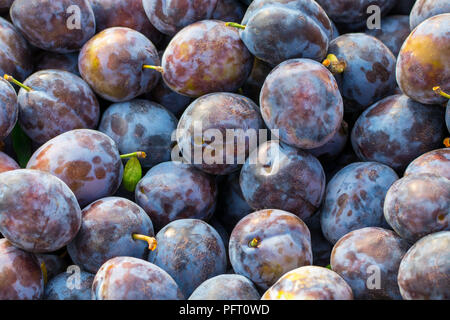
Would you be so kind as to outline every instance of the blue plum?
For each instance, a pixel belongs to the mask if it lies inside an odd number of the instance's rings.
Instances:
[[[222,240],[219,234],[209,225],[201,220],[195,219],[182,219],[171,222],[158,232],[156,238],[158,242],[158,246],[154,251],[149,254],[148,260],[166,271],[176,282],[185,296],[189,297],[196,288],[206,280],[215,276],[225,273],[227,264],[226,259],[226,251]]]
[[[441,147],[444,137],[444,109],[439,107],[424,105],[411,99],[404,95],[395,95],[386,98],[376,103],[363,112],[354,125],[351,135],[351,139],[354,151],[362,161],[376,161],[387,165],[399,172],[405,169],[410,162],[424,153]]]
[[[302,220],[293,214],[285,211],[268,209],[255,212],[248,215],[239,222],[233,230],[230,238],[229,253],[232,266],[235,272],[248,278],[260,288],[266,290],[271,286],[285,273],[292,270],[305,265],[312,265],[313,259],[311,245],[311,236],[307,226]]]
[[[406,169],[404,174],[405,176],[426,173],[434,174],[436,175],[445,177],[450,180],[450,148],[442,148],[444,149],[439,149],[428,152],[420,156],[410,163]]]
[[[156,230],[160,230],[174,220],[190,218],[197,219],[208,220],[214,212],[216,206],[217,186],[214,178],[187,164],[172,162],[164,162],[150,169],[137,185],[135,193],[136,203],[142,207],[150,217],[155,226]]]
[[[44,295],[44,300],[91,300],[91,290],[92,284],[94,280],[95,275],[87,272],[81,271],[77,276],[73,275],[70,273],[65,272],[58,275],[49,281],[46,285]],[[71,277],[76,277],[76,279],[71,279]]]
[[[421,23],[431,17],[441,14],[446,13],[450,13],[450,3],[446,0],[417,0],[414,5],[411,11],[410,16],[410,29],[412,30],[418,26]]]
[[[365,227],[389,227],[384,219],[383,210],[384,199],[388,190],[398,177],[394,170],[385,165],[374,162],[357,162],[349,165],[337,172],[328,184],[325,195],[325,199],[320,211],[322,232],[327,239],[334,244],[343,236],[351,231]]]
[[[401,260],[409,248],[409,244],[392,231],[374,227],[367,227],[350,232],[341,238],[334,246],[331,257],[331,266],[332,270],[339,274],[352,288],[355,299],[401,299],[400,293],[397,282],[397,276],[399,267]]]
[[[224,274],[208,279],[196,288],[189,298],[189,300],[259,300],[260,298],[258,291],[252,282],[247,278],[243,276],[234,274]]]
[[[19,110],[17,101],[17,97],[15,89],[5,80],[2,78],[0,78],[0,106],[1,104],[0,113],[0,142],[4,139],[10,134],[16,123],[18,118]]]

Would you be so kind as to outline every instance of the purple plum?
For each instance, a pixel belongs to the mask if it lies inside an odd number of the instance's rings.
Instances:
[[[445,177],[450,180],[450,148],[443,148],[428,152],[420,156],[410,163],[404,173],[405,176],[412,175],[427,173],[433,174]]]
[[[419,24],[431,17],[441,14],[446,13],[450,13],[450,3],[446,0],[417,0],[414,5],[411,11],[410,16],[410,29],[412,30],[416,28]]]
[[[191,295],[188,300],[260,300],[260,295],[252,282],[247,278],[243,276],[234,274],[224,274],[209,279],[199,285]]]
[[[2,78],[0,78],[0,135],[0,142],[4,139],[10,134],[14,127],[18,119],[19,109],[17,99],[16,91],[7,81]]]

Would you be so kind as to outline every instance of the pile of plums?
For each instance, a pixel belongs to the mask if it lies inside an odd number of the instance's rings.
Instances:
[[[95,300],[253,300],[450,299],[450,31],[450,2],[446,0],[93,0],[7,0],[0,5],[0,299]]]

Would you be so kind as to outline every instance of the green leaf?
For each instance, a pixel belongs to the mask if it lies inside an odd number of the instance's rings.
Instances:
[[[130,192],[134,192],[137,184],[141,179],[142,177],[142,168],[140,163],[137,157],[131,157],[127,162],[124,169],[123,180],[123,184],[126,190]]]
[[[17,123],[12,132],[12,138],[13,148],[16,154],[19,165],[23,168],[25,168],[28,162],[32,155],[32,142],[31,140],[20,127]]]
[[[332,270],[331,265],[332,264],[330,264],[325,267],[329,269]]]

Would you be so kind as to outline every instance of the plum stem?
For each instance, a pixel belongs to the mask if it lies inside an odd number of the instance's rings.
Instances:
[[[245,30],[246,26],[247,25],[243,25],[233,22],[226,22],[225,25],[226,26],[234,27],[240,29]]]
[[[151,69],[161,73],[164,73],[164,71],[163,67],[159,66],[147,65],[143,65],[143,69]]]
[[[326,67],[334,74],[339,74],[344,72],[347,66],[347,64],[344,60],[340,60],[333,54],[328,54],[327,58],[321,63]]]
[[[146,158],[147,156],[147,154],[145,152],[141,151],[137,151],[137,152],[121,155],[120,156],[121,159],[127,159],[133,157],[142,158]]]
[[[444,139],[443,144],[448,148],[450,148],[450,137],[449,139],[448,137]]]
[[[448,99],[450,99],[450,94],[447,93],[442,90],[440,86],[435,86],[434,88],[433,86],[433,91],[442,96]]]
[[[134,240],[142,240],[147,242],[149,246],[149,250],[153,251],[156,249],[157,245],[157,241],[154,237],[150,237],[145,235],[137,234],[133,234],[132,236]]]
[[[29,92],[32,91],[32,88],[29,87],[20,82],[11,76],[6,74],[4,75],[4,79],[15,84],[20,87]]]
[[[44,280],[44,284],[47,284],[48,278],[47,269],[45,263],[46,262],[42,262],[40,266],[43,276]]]
[[[259,243],[260,245],[260,239],[257,237],[254,238],[250,241],[248,245],[250,245],[248,246],[254,248],[258,247]]]

